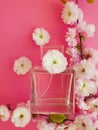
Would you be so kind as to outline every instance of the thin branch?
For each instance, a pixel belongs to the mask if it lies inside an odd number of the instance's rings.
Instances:
[[[82,51],[83,48],[82,37],[80,33],[79,34],[80,46],[80,54],[82,61],[83,59],[83,49]]]

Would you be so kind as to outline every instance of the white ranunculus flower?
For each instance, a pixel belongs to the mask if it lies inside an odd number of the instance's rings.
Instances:
[[[11,119],[12,123],[17,127],[24,127],[30,122],[31,118],[31,114],[29,109],[25,107],[21,106],[19,107],[18,107],[13,111]]]
[[[14,68],[13,68],[15,73],[18,75],[23,75],[27,73],[31,68],[32,67],[32,63],[28,58],[24,56],[25,57],[20,57],[19,59],[15,60],[14,64]]]
[[[10,117],[10,112],[6,106],[5,105],[1,105],[0,108],[0,119],[3,121],[7,121]]]
[[[62,72],[65,70],[68,63],[66,57],[58,50],[49,50],[43,57],[42,61],[42,65],[44,69],[46,69],[49,73],[54,74]]]
[[[78,9],[78,5],[73,2],[67,2],[64,7],[62,13],[61,18],[63,19],[64,23],[68,24],[72,24],[78,22],[76,21],[80,19],[81,20],[83,16],[83,14],[81,10],[80,9],[79,7]],[[81,16],[80,17],[80,15],[81,15]]]
[[[37,45],[39,45],[40,46],[48,43],[50,39],[50,35],[47,30],[46,30],[43,28],[36,28],[32,34],[32,37],[36,44]]]

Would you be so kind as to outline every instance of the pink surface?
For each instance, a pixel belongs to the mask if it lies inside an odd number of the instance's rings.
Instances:
[[[26,56],[31,59],[33,66],[41,64],[40,63],[40,57],[39,46],[38,48],[32,40],[31,35],[31,34],[36,27],[43,27],[47,29],[51,35],[51,39],[50,44],[64,44],[66,47],[66,44],[64,40],[65,30],[66,32],[66,26],[62,21],[60,17],[61,15],[62,5],[60,1],[61,0],[4,0],[0,1],[0,104],[6,104],[10,103],[14,105],[18,103],[18,102],[27,101],[29,98],[30,85],[30,81],[29,74],[27,74],[24,76],[17,76],[13,71],[13,66],[14,60],[22,56]],[[89,22],[87,23],[92,23],[96,25],[96,33],[94,38],[88,38],[86,41],[85,46],[90,46],[94,48],[98,49],[98,18],[97,11],[98,13],[98,0],[95,0],[95,3],[92,5],[87,4],[86,0],[79,0],[79,5],[83,10],[85,15],[85,19]],[[20,129],[13,126],[13,125],[10,121],[6,122],[1,122],[0,120],[0,129],[4,130],[8,129],[13,130]],[[27,127],[23,128],[24,130],[28,130],[32,129],[37,130],[36,125],[36,124],[31,122]]]

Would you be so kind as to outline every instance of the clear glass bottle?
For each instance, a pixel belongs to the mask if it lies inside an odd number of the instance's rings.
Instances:
[[[75,97],[74,92],[75,78],[75,74],[74,70],[72,70],[68,69],[61,73],[57,74],[51,74],[45,70],[44,71],[42,67],[36,67],[31,70],[31,98],[30,96],[31,112],[33,114],[62,114],[60,113],[67,114],[73,114],[75,110]]]

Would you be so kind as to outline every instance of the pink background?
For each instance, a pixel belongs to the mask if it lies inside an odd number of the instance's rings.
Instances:
[[[13,71],[13,67],[14,61],[18,58],[22,56],[25,56],[29,58],[32,62],[33,66],[38,65],[40,65],[40,56],[39,47],[35,45],[35,44],[32,39],[31,35],[33,31],[36,27],[43,27],[48,30],[51,36],[50,45],[57,44],[59,45],[64,44],[66,47],[66,44],[64,40],[64,36],[66,31],[66,25],[62,22],[61,17],[62,3],[58,0],[0,0],[0,104],[9,104],[15,105],[20,102],[29,100],[30,84],[30,78],[29,73],[23,76],[17,76]],[[86,0],[79,0],[79,6],[83,9],[84,13],[85,19],[88,23],[92,23],[96,25],[96,32],[94,38],[88,38],[85,43],[85,46],[90,46],[94,48],[98,49],[98,18],[97,11],[98,13],[98,0],[95,0],[95,3],[91,5],[87,4]],[[0,129],[4,130],[8,129],[17,130],[15,129],[20,129],[22,128],[16,128],[10,121],[6,122],[4,122],[0,121]],[[31,122],[31,123],[24,128],[23,127],[24,130],[28,130],[32,129],[37,130],[36,124]]]

